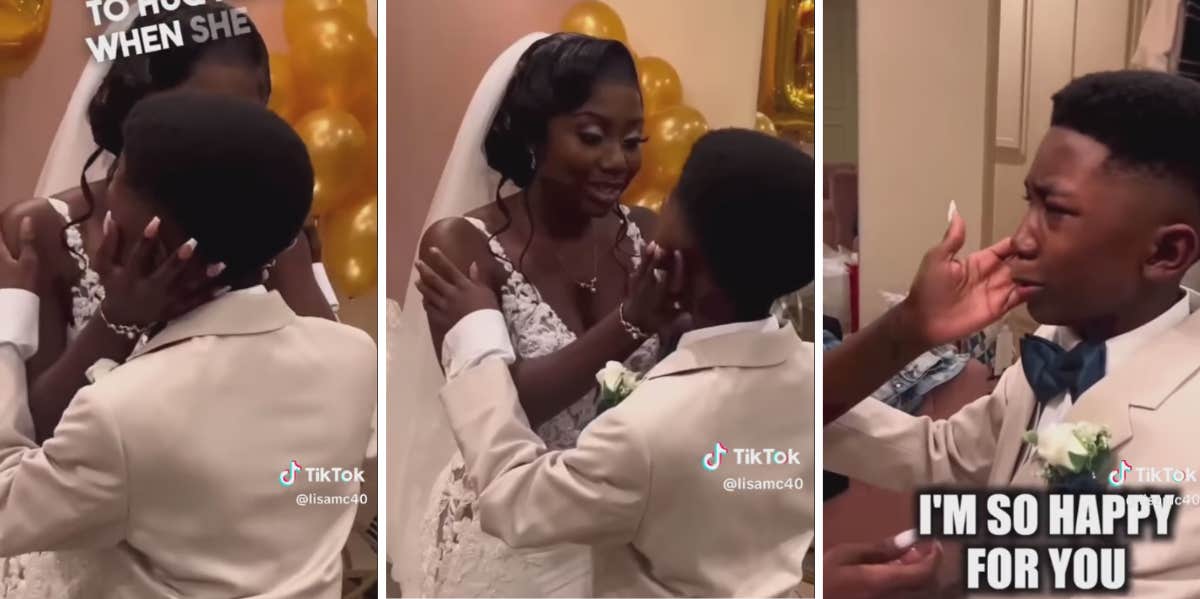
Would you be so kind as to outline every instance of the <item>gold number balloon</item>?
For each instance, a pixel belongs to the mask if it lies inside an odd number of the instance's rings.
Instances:
[[[661,58],[649,56],[637,59],[637,67],[640,85],[643,97],[644,111],[645,115],[652,115],[668,107],[680,104],[683,99],[683,90],[679,75],[670,63]]]
[[[684,164],[694,144],[709,128],[703,115],[695,109],[687,105],[679,105],[666,108],[659,112],[648,117],[645,130],[649,140],[644,147],[642,168],[646,173],[649,185],[663,189],[670,189],[679,178]]]
[[[323,215],[347,200],[347,196],[354,190],[356,182],[361,180],[361,165],[367,154],[367,136],[359,122],[350,114],[337,109],[323,108],[307,114],[295,127],[307,147],[314,170],[314,198],[312,211],[313,215]]]
[[[338,9],[344,11],[351,17],[366,25],[368,16],[367,0],[285,0],[283,6],[283,17],[285,34],[290,43],[294,41],[307,24],[318,14],[327,10]]]
[[[378,205],[376,196],[371,196],[337,210],[318,220],[318,228],[322,245],[322,258],[332,282],[341,294],[352,299],[375,287],[377,276],[377,251]]]
[[[292,52],[291,57],[297,81],[310,105],[350,109],[366,95],[373,91],[376,69],[374,50],[377,42],[365,22],[341,9],[329,9],[312,15],[289,40]]]
[[[576,4],[568,11],[561,24],[561,31],[580,33],[599,38],[617,40],[628,46],[628,42],[624,25],[614,9],[603,2],[596,0],[586,0]]]
[[[33,61],[45,36],[48,25],[52,4],[50,0],[0,0],[0,78],[14,77],[23,73]]]

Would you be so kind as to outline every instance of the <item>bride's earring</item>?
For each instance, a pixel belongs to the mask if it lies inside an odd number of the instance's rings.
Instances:
[[[536,172],[537,168],[536,154],[532,148],[529,148],[530,160],[530,166],[531,172]]]

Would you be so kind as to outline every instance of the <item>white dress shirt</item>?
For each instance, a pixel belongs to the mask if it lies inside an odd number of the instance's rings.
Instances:
[[[0,314],[4,315],[0,320],[0,427],[10,427],[31,438],[34,430],[28,403],[28,392],[24,361],[36,353],[38,344],[38,325],[39,297],[24,289],[0,289]]]
[[[38,317],[40,302],[37,295],[24,289],[4,288],[0,290],[0,314],[5,315],[0,320],[0,348],[6,348],[19,359],[24,361],[36,353],[38,344]]]
[[[1105,343],[1105,374],[1111,373],[1134,354],[1146,343],[1151,341],[1157,336],[1179,325],[1189,316],[1189,298],[1186,291],[1181,299],[1157,317],[1137,328],[1109,339]],[[1073,400],[1068,391],[1046,402],[1038,421],[1037,430],[1042,433],[1050,426],[1062,421],[1072,406]],[[1082,340],[1070,327],[1060,326],[1053,328],[1048,338],[1068,351]]]

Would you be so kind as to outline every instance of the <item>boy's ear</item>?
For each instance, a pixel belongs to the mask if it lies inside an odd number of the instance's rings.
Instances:
[[[1155,232],[1151,253],[1144,266],[1144,273],[1147,279],[1154,281],[1169,282],[1180,280],[1183,276],[1200,257],[1200,233],[1191,225],[1180,223],[1162,226]]]

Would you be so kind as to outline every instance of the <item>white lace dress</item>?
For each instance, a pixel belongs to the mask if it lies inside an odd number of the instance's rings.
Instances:
[[[26,554],[0,559],[0,599],[82,599],[94,597],[105,570],[100,564],[104,554],[90,551],[57,551]],[[72,285],[73,309],[72,323],[68,327],[68,341],[73,340],[96,311],[105,295],[98,274],[91,268],[78,227],[72,226],[65,231],[65,241],[74,254],[81,273],[80,279]],[[66,203],[56,199],[48,199],[53,208],[69,221],[69,212]]]
[[[592,597],[592,573],[590,547],[578,545],[563,545],[533,549],[512,549],[502,541],[483,532],[476,517],[476,490],[467,479],[461,454],[457,453],[439,478],[422,524],[421,537],[427,539],[423,563],[424,583],[419,596],[491,597]],[[512,265],[498,241],[492,238],[489,248],[499,257],[509,275],[501,290],[502,309],[518,356],[527,359],[552,353],[573,342],[576,337],[538,292]],[[593,390],[536,430],[550,449],[566,449],[574,446],[580,432],[596,413],[596,395]],[[658,343],[652,338],[642,345],[626,362],[627,367],[640,372],[648,371],[657,357]],[[629,220],[629,236],[635,247],[633,262],[637,267],[645,243],[636,225]],[[484,235],[488,234],[482,222],[468,218]]]

